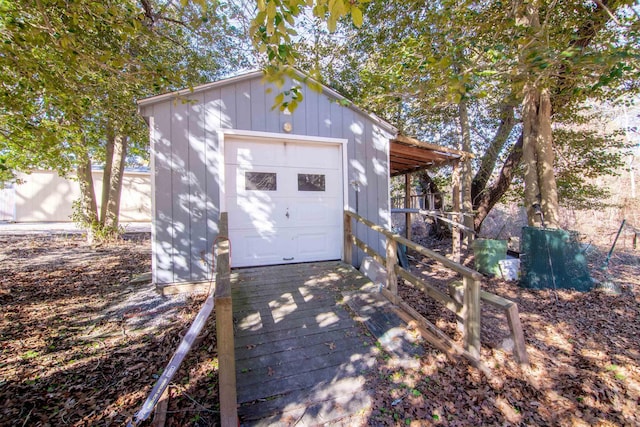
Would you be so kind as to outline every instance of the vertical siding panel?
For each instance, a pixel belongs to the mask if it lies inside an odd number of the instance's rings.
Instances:
[[[265,87],[262,83],[260,78],[251,79],[250,97],[251,103],[251,118],[252,130],[257,131],[267,131],[265,108]]]
[[[173,214],[171,231],[173,239],[173,248],[172,257],[174,282],[184,282],[189,280],[191,273],[190,269],[191,247],[190,242],[189,195],[189,184],[188,163],[189,141],[188,114],[189,104],[178,101],[172,104],[171,148],[172,162],[171,178],[172,186]]]
[[[355,144],[354,151],[354,157],[351,163],[353,170],[353,178],[349,179],[354,182],[357,189],[357,194],[355,197],[356,212],[363,217],[368,218],[368,193],[369,183],[367,179],[366,168],[366,138],[365,131],[366,121],[360,114],[355,113],[353,122],[350,127],[353,134]],[[368,244],[368,236],[367,227],[362,224],[358,224],[356,231],[359,238]],[[358,250],[358,264],[362,259],[363,253]]]
[[[219,152],[220,148],[220,143],[218,140],[218,130],[221,129],[223,119],[227,121],[226,115],[222,104],[221,93],[220,89],[213,89],[205,92],[204,97],[204,112],[206,153],[205,157],[206,169],[206,179],[205,183],[206,193],[206,202],[207,246],[208,250],[205,257],[209,266],[212,266],[212,258],[211,249],[214,241],[218,234],[218,228],[220,200],[221,169]]]
[[[319,129],[318,136],[327,137],[331,136],[331,130],[332,126],[331,119],[331,101],[327,96],[323,94],[319,94],[318,109],[318,121]]]
[[[389,229],[391,228],[389,198],[390,194],[389,157],[389,151],[391,135],[385,132],[378,126],[374,126],[373,130],[374,134],[373,144],[376,151],[376,159],[378,163],[376,171],[378,178],[378,220],[379,224]]]
[[[330,119],[331,123],[330,136],[336,138],[343,138],[346,132],[343,126],[344,108],[335,102],[330,102]]]
[[[173,241],[171,233],[173,210],[172,200],[171,171],[172,167],[171,160],[171,102],[164,102],[153,107],[153,124],[151,144],[154,170],[152,177],[155,189],[153,219],[154,233],[153,252],[155,272],[153,280],[158,284],[167,284],[173,282],[173,272],[172,253]]]
[[[236,129],[249,130],[253,130],[252,126],[251,105],[251,85],[249,81],[238,82],[235,86],[236,106]]]
[[[220,107],[222,112],[221,117],[221,128],[226,129],[234,129],[237,127],[236,104],[235,85],[229,85],[221,87],[220,91],[221,101]]]
[[[345,107],[343,115],[343,137],[348,138],[347,151],[347,172],[345,178],[347,180],[348,204],[350,210],[356,211],[356,189],[354,184],[357,179],[357,171],[354,165],[356,154],[356,135],[353,130],[355,128],[354,124],[355,120],[355,114],[353,110],[346,108]],[[360,263],[361,257],[361,250],[356,248],[353,261],[356,265]],[[358,226],[357,224],[355,230],[358,235]]]
[[[379,225],[379,195],[378,188],[380,184],[379,167],[376,156],[377,154],[374,144],[374,137],[373,124],[367,120],[365,128],[366,152],[366,173],[369,184],[367,194],[368,202],[367,207],[368,215],[368,219]],[[368,231],[368,243],[382,255],[386,252],[384,244],[385,239],[378,233],[370,229]]]
[[[318,136],[319,134],[319,124],[320,118],[318,109],[318,105],[320,97],[319,93],[308,88],[306,90],[304,102],[305,106],[305,119],[306,133],[307,135]]]
[[[263,113],[265,117],[266,125],[266,132],[280,132],[281,129],[280,124],[280,113],[278,108],[272,109],[275,103],[275,98],[282,90],[272,84],[265,84],[265,90],[270,89],[270,93],[265,93],[265,100]]]
[[[293,129],[292,133],[302,135],[310,135],[307,133],[306,118],[306,110],[308,106],[306,99],[307,94],[310,90],[307,86],[302,84],[298,82],[301,86],[301,92],[303,96],[303,102],[299,104],[296,109],[292,114],[292,116],[287,116],[289,121],[292,121]]]
[[[191,248],[190,268],[191,272],[190,281],[201,281],[206,279],[208,270],[205,256],[208,251],[207,242],[207,204],[206,169],[205,114],[204,93],[198,93],[192,98],[195,102],[190,104],[188,117],[189,123],[189,169],[188,173],[189,179],[190,244]]]

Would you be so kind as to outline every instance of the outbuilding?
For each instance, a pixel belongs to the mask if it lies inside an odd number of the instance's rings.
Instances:
[[[376,116],[360,109],[330,88],[317,84],[301,73],[281,89],[266,82],[261,71],[241,75],[189,89],[139,100],[139,108],[150,127],[152,182],[152,276],[156,285],[205,281],[211,277],[211,249],[219,235],[218,220],[221,212],[228,212],[232,267],[242,267],[341,259],[343,248],[343,210],[349,209],[377,224],[388,228],[390,224],[389,184],[391,175],[419,169],[435,158],[446,161],[453,157],[448,153],[427,153],[407,139],[399,140],[395,127]],[[303,99],[294,111],[275,109],[275,96],[295,85],[299,86]],[[357,237],[380,253],[384,253],[384,242],[378,233],[356,228]],[[353,258],[356,264],[362,259],[359,253]],[[391,146],[403,148],[392,153]]]

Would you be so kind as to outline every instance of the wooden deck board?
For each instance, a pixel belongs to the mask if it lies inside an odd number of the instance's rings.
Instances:
[[[371,398],[369,392],[361,390],[362,384],[337,384],[331,392],[309,395],[308,391],[300,392],[294,392],[285,398],[288,403],[281,409],[281,401],[274,405],[274,401],[265,401],[254,404],[245,411],[245,418],[256,426],[285,426],[289,427],[293,425],[303,426],[318,425],[326,425],[360,413],[361,409],[371,406]]]
[[[243,425],[290,425],[293,421],[300,425],[321,424],[364,412],[370,404],[370,398],[365,383],[365,372],[374,368],[376,348],[372,339],[362,333],[341,301],[341,291],[356,289],[368,281],[352,268],[337,261],[289,266],[280,266],[234,270],[232,290],[234,314],[236,321],[236,375],[238,390],[239,416]]]
[[[351,328],[342,321],[345,320],[345,314],[339,313],[323,313],[320,322],[311,322],[307,319],[292,319],[285,324],[281,323],[277,324],[268,323],[270,326],[270,331],[262,334],[260,332],[259,326],[254,327],[236,340],[236,346],[256,345],[285,339],[305,336],[324,332],[328,329],[340,330]],[[264,324],[260,321],[259,325]]]
[[[260,383],[266,380],[273,380],[285,378],[295,375],[295,372],[285,369],[292,364],[305,364],[305,370],[310,371],[327,368],[332,366],[339,370],[346,370],[356,373],[373,368],[376,357],[370,354],[358,354],[354,355],[351,349],[339,351],[331,351],[327,353],[314,352],[314,350],[324,350],[323,346],[314,346],[310,351],[292,352],[281,354],[266,355],[251,359],[245,359],[237,377],[237,384],[239,388],[252,384]]]
[[[393,356],[393,363],[404,368],[419,368],[419,357],[425,353],[422,340],[418,333],[414,333],[406,328],[406,324],[395,312],[391,303],[379,293],[373,292],[345,292],[345,301],[358,315],[386,352]]]
[[[242,425],[263,426],[349,425],[366,414],[371,405],[371,394],[366,385],[367,374],[377,368],[376,355],[380,353],[375,340],[394,358],[410,367],[423,350],[422,346],[413,344],[411,334],[406,325],[395,313],[390,303],[375,292],[376,286],[350,266],[334,261],[327,262],[233,270],[232,279],[233,308],[236,325],[235,341],[238,412]],[[364,333],[357,321],[361,321],[372,331],[374,338]]]

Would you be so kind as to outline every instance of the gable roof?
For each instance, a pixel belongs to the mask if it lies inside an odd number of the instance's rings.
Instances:
[[[220,88],[229,85],[260,77],[264,78],[264,72],[259,70],[254,70],[216,81],[181,90],[166,93],[138,100],[137,102],[139,109],[151,105],[165,101],[187,96],[212,89]],[[302,82],[309,81],[319,85],[322,89],[322,93],[329,97],[346,103],[346,107],[352,110],[364,115],[380,126],[389,133],[396,135],[398,132],[397,128],[375,114],[368,112],[358,107],[352,102],[334,90],[327,86],[318,82],[309,76],[297,70],[294,70],[296,75],[300,78]]]
[[[338,101],[352,110],[365,116],[391,134],[389,153],[390,166],[389,171],[391,176],[401,175],[474,157],[471,153],[467,153],[462,151],[427,143],[400,134],[397,128],[376,115],[359,108],[354,103],[326,85],[321,84],[309,76],[297,70],[293,70],[302,82],[310,81],[320,86],[323,94]],[[264,77],[264,73],[258,69],[216,81],[189,88],[162,94],[143,99],[137,101],[139,112],[143,108],[151,105],[176,99],[212,89],[219,88],[245,81]]]

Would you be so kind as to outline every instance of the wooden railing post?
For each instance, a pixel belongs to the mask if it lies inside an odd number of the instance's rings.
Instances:
[[[478,360],[480,359],[480,330],[481,326],[480,321],[480,280],[464,275],[463,280],[464,288],[464,307],[463,311],[464,315],[464,343],[465,349],[470,355]]]
[[[396,268],[397,260],[397,242],[390,236],[386,236],[386,259],[387,281],[387,288],[394,296],[397,295],[398,288]]]
[[[352,237],[351,239],[352,231],[352,223],[351,218],[347,211],[345,211],[343,216],[344,230],[344,237],[343,260],[346,264],[351,265],[353,258],[353,254]]]
[[[411,203],[411,173],[407,173],[405,176],[405,201],[404,206],[406,210],[412,208]],[[408,240],[412,240],[412,222],[411,213],[407,212],[405,214],[405,236]]]
[[[215,299],[217,342],[219,371],[219,386],[220,422],[222,427],[237,427],[238,423],[237,408],[237,401],[234,332],[230,272],[230,245],[228,239],[222,239],[217,243]],[[228,231],[227,213],[223,212],[220,217],[219,232],[220,237],[228,237]]]
[[[460,230],[457,224],[461,222],[459,214],[460,212],[460,189],[461,185],[460,178],[460,169],[459,162],[455,161],[453,165],[452,180],[452,205],[454,213],[452,217],[454,224],[452,231],[452,261],[459,263],[460,261],[460,251],[461,247]]]

